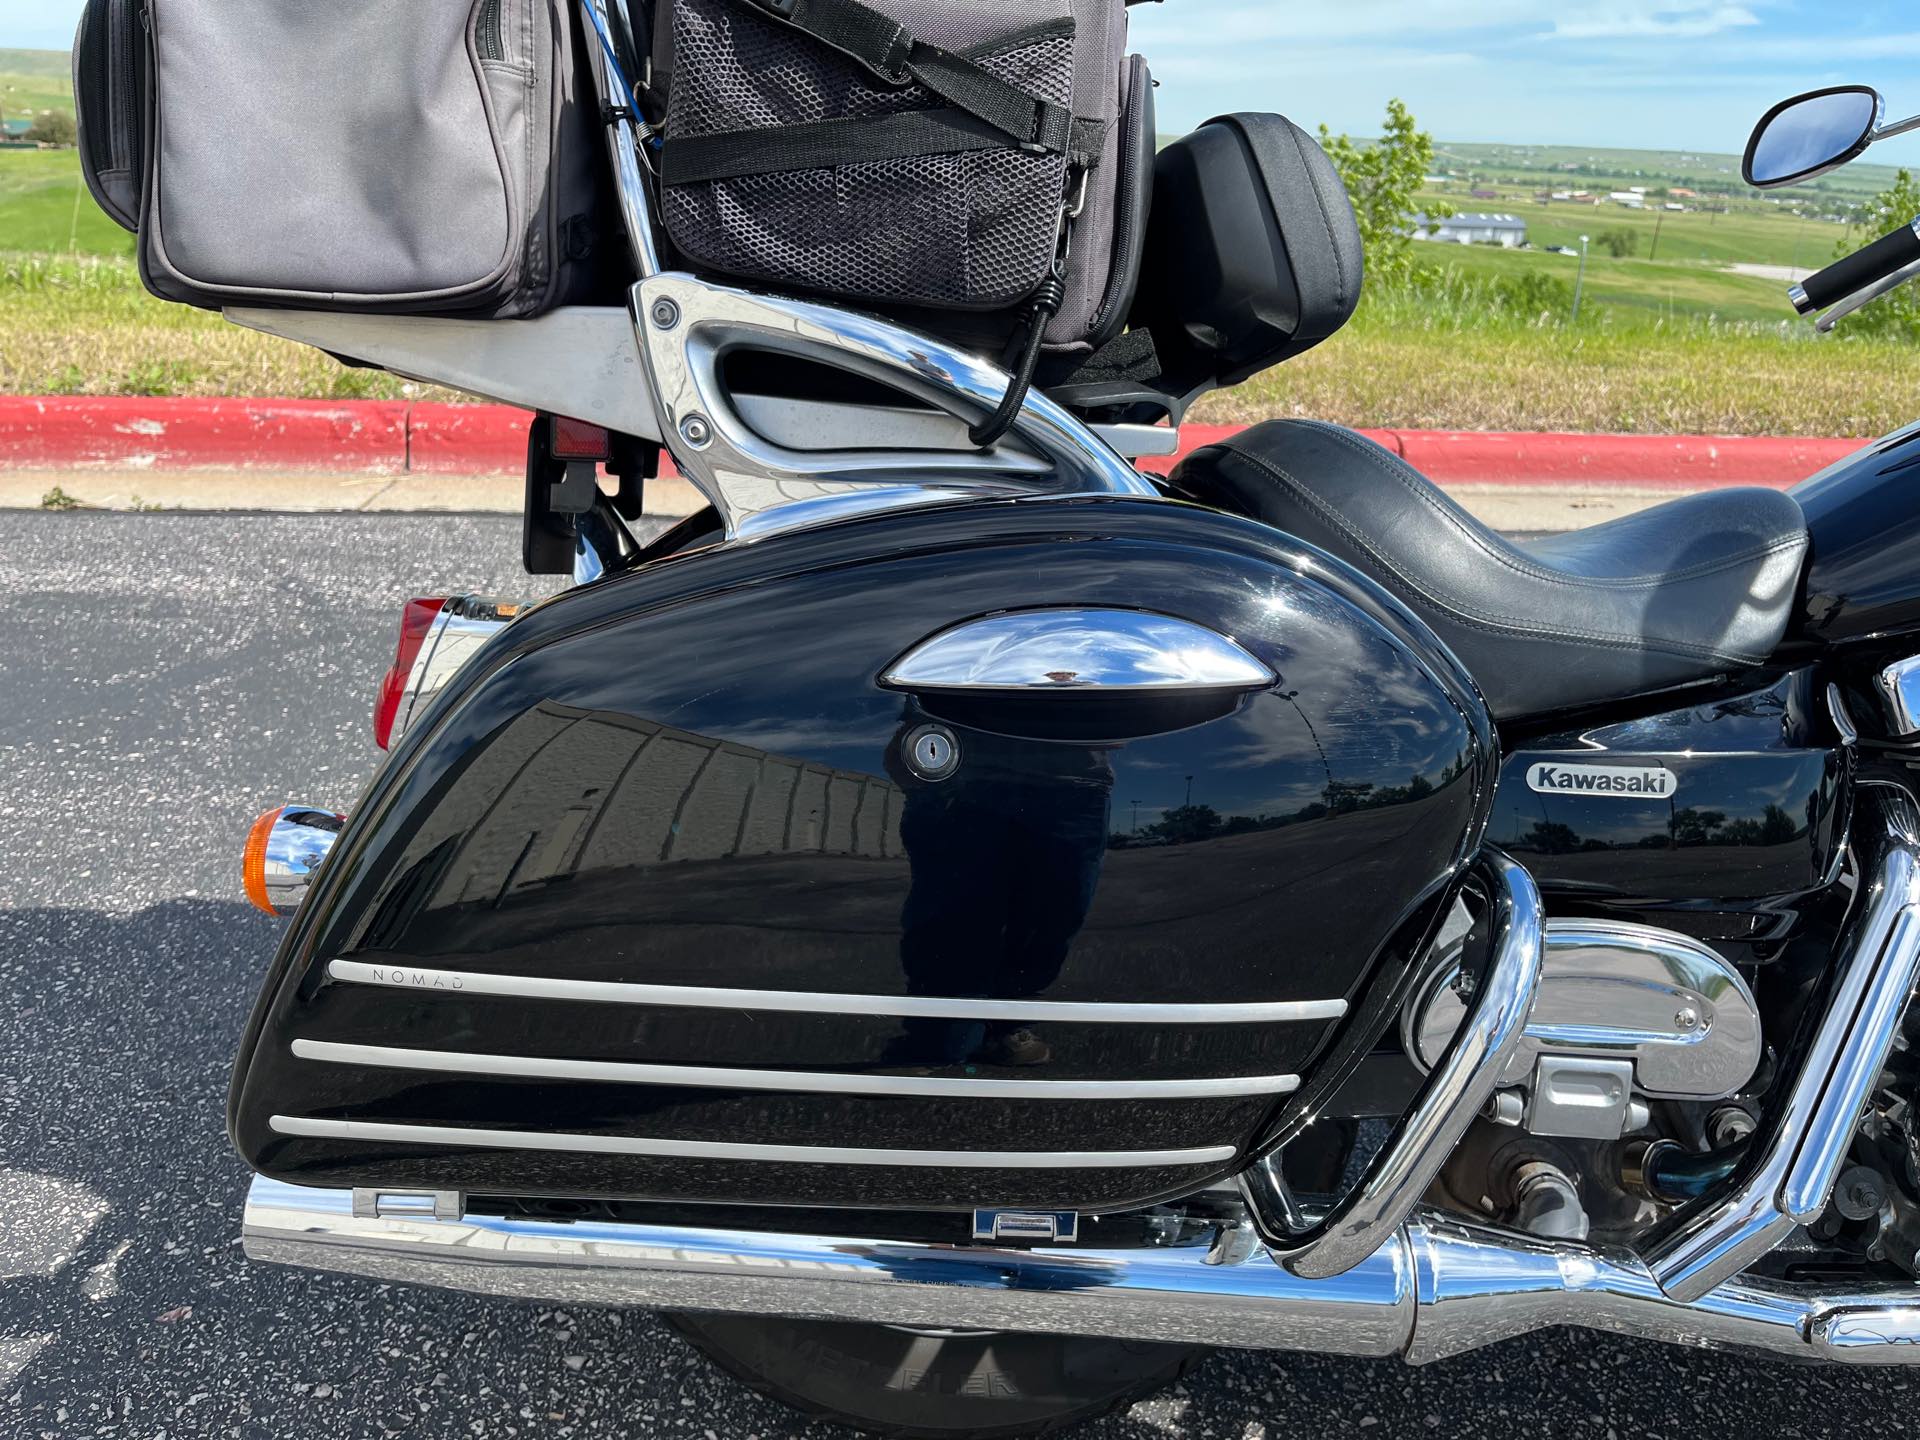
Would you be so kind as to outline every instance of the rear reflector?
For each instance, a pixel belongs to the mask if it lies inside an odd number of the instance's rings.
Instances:
[[[299,907],[312,877],[331,850],[345,823],[345,817],[329,810],[308,806],[288,805],[269,810],[258,818],[249,832],[243,852],[242,877],[246,898],[265,914],[290,915]]]
[[[550,447],[553,457],[564,460],[577,460],[606,461],[611,455],[609,432],[603,427],[574,419],[556,416],[553,420]]]
[[[404,609],[394,662],[383,679],[377,699],[374,715],[374,735],[379,748],[387,749],[392,739],[396,717],[406,696],[425,641],[448,601],[443,598],[418,598],[408,601]]]

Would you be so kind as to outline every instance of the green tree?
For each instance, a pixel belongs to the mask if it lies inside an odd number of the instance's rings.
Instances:
[[[1835,259],[1844,258],[1920,215],[1920,185],[1911,171],[1900,168],[1891,187],[1872,197],[1854,211],[1853,222],[1835,250]],[[1870,304],[1842,322],[1838,333],[1845,335],[1872,335],[1920,341],[1920,291],[1911,283]]]
[[[1369,287],[1389,290],[1409,287],[1422,267],[1413,250],[1413,223],[1415,215],[1426,214],[1429,233],[1454,210],[1440,201],[1422,205],[1417,195],[1433,163],[1433,136],[1419,129],[1407,106],[1397,98],[1389,102],[1383,135],[1376,143],[1355,142],[1347,136],[1333,136],[1324,124],[1320,128],[1321,144],[1339,171],[1354,205],[1364,246]]]
[[[1637,254],[1639,249],[1639,233],[1627,227],[1616,227],[1603,232],[1596,237],[1596,243],[1615,258],[1628,258]]]
[[[27,132],[25,137],[29,142],[65,148],[77,145],[77,128],[73,115],[64,111],[48,111],[39,117]]]

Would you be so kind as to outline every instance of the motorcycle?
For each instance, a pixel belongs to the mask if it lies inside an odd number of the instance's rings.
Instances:
[[[1434,1361],[1554,1325],[1861,1365],[1920,1361],[1920,1076],[1908,1003],[1920,971],[1920,514],[1907,498],[1919,425],[1786,492],[1719,489],[1573,534],[1519,544],[1487,530],[1396,457],[1330,424],[1276,421],[1194,454],[1160,482],[1133,462],[1174,449],[1174,430],[1029,393],[999,446],[968,445],[964,432],[1008,398],[1009,373],[962,345],[834,306],[718,284],[662,267],[644,122],[622,103],[634,51],[617,9],[588,0],[611,164],[636,276],[627,309],[578,307],[515,323],[234,309],[237,322],[542,411],[529,448],[526,562],[577,583],[535,605],[473,596],[411,602],[375,714],[387,759],[351,813],[291,804],[262,816],[244,851],[248,894],[291,922],[243,1039],[230,1098],[231,1135],[253,1171],[243,1239],[252,1260],[505,1297],[654,1308],[749,1385],[852,1425],[894,1435],[1037,1434],[1151,1394],[1216,1346]],[[1746,160],[1753,185],[1798,184],[1896,133],[1874,92],[1846,87],[1788,101],[1762,122]],[[1794,288],[1794,305],[1833,320],[1920,273],[1920,221]],[[628,526],[658,448],[707,499],[702,514],[643,544]]]

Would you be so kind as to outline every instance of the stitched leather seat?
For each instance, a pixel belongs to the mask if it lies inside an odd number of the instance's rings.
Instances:
[[[1264,424],[1192,455],[1171,477],[1175,493],[1222,510],[1255,518],[1337,555],[1379,581],[1420,615],[1476,677],[1497,720],[1593,705],[1754,667],[1769,659],[1785,632],[1808,544],[1804,518],[1792,497],[1769,489],[1729,489],[1696,494],[1578,532],[1520,544],[1508,541],[1478,522],[1396,455],[1351,431],[1319,422],[1283,421]]]

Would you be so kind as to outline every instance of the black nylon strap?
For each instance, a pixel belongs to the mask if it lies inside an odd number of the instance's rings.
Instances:
[[[750,5],[800,29],[853,58],[891,84],[916,81],[949,102],[993,126],[1017,144],[1049,153],[1066,153],[1073,140],[1073,124],[1070,109],[1040,99],[1004,81],[973,60],[944,49],[917,41],[903,25],[858,0],[745,0]]]
[[[663,183],[674,185],[915,157],[1009,148],[1006,136],[985,122],[960,110],[908,112],[874,117],[846,118],[784,127],[667,138],[661,156]]]

